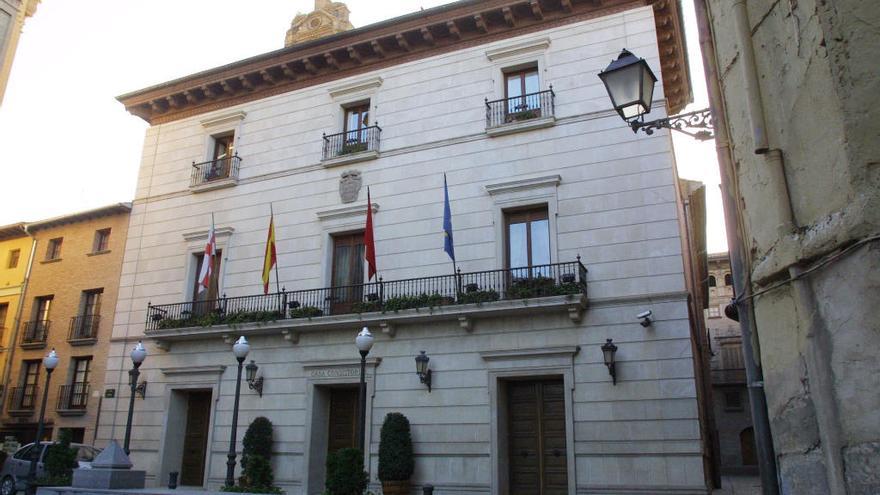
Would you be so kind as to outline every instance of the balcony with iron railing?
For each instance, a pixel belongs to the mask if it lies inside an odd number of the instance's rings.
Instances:
[[[80,315],[71,318],[69,327],[68,342],[72,345],[87,345],[94,344],[97,339],[97,335],[100,323],[100,315]]]
[[[48,320],[35,320],[23,323],[20,344],[21,348],[32,349],[45,348],[51,322]]]
[[[37,385],[32,384],[24,386],[8,388],[8,404],[7,409],[10,415],[15,416],[30,416],[34,411],[39,391]]]
[[[200,335],[228,332],[229,326],[235,326],[237,332],[257,334],[282,332],[288,339],[296,339],[301,331],[349,327],[355,322],[375,322],[387,333],[395,333],[395,327],[425,319],[445,320],[454,319],[467,331],[475,318],[550,311],[566,311],[573,321],[579,321],[586,306],[587,286],[586,282],[587,270],[578,257],[578,261],[519,268],[472,272],[387,281],[381,280],[365,284],[279,292],[273,294],[222,298],[214,300],[157,305],[148,304],[145,334],[159,341],[191,339]]]
[[[322,134],[323,140],[322,161],[325,167],[334,166],[366,160],[378,157],[381,129],[377,124],[359,129],[330,135]]]
[[[85,414],[88,403],[90,387],[89,382],[76,382],[74,383],[60,386],[56,406],[56,410],[60,415],[69,416],[81,415]]]
[[[498,135],[551,126],[555,123],[555,94],[551,86],[548,90],[493,101],[485,100],[486,112],[486,130],[491,135]]]
[[[241,159],[236,153],[236,155],[223,158],[219,158],[200,163],[193,162],[192,165],[190,189],[197,191],[201,191],[210,190],[235,185],[238,180]]]

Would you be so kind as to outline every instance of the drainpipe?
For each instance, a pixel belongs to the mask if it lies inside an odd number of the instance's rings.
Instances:
[[[774,234],[780,237],[791,233],[793,229],[793,218],[790,197],[785,177],[782,151],[778,149],[771,149],[768,141],[766,121],[758,75],[754,55],[754,47],[746,0],[735,0],[732,7],[735,19],[735,29],[741,62],[743,89],[749,120],[752,130],[754,153],[765,157],[764,167],[758,171],[767,187],[761,196],[771,202],[766,212],[768,216],[765,220],[776,227]],[[775,215],[774,219],[768,215]]]
[[[736,193],[736,177],[733,165],[723,98],[721,92],[708,9],[707,0],[695,0],[694,4],[710,105],[715,123],[716,149],[721,174],[721,187],[730,259],[734,284],[741,291],[750,286],[743,239]],[[763,495],[779,495],[776,461],[763,385],[763,375],[756,359],[757,336],[751,300],[745,299],[738,304],[739,316],[743,345],[743,353],[750,403]]]
[[[10,340],[9,353],[5,362],[4,367],[2,382],[5,386],[2,387],[2,396],[0,396],[0,405],[5,404],[8,393],[10,376],[20,327],[21,327],[21,318],[24,309],[26,292],[30,276],[36,249],[36,239],[32,236],[32,245],[28,264],[22,284],[17,311],[14,320],[14,326]],[[31,235],[28,231],[27,225],[23,226],[26,234]]]
[[[769,148],[760,90],[754,57],[750,24],[747,11],[746,0],[736,0],[733,4],[736,31],[743,74],[744,91],[747,102],[747,107],[754,143],[754,153],[759,154],[765,154]]]

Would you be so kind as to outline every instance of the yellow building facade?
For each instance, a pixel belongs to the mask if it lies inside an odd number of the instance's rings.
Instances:
[[[27,224],[24,229],[33,245],[33,257],[21,301],[18,321],[7,341],[5,387],[0,437],[13,436],[23,443],[34,440],[40,405],[46,392],[45,438],[55,438],[59,429],[70,428],[74,442],[92,443],[101,405],[104,395],[104,375],[130,214],[130,204],[114,204],[106,207]],[[60,359],[46,388],[47,374],[41,363],[42,358],[54,347]]]
[[[25,286],[30,262],[33,240],[27,233],[24,224],[19,223],[11,225],[0,227],[0,370],[3,370],[4,383],[7,376],[7,361],[14,334],[14,329],[18,327],[21,296]]]

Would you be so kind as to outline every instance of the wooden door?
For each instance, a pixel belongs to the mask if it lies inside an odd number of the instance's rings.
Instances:
[[[508,425],[509,485],[511,494],[534,495],[564,495],[568,492],[564,392],[563,380],[512,381],[508,383]]]
[[[180,478],[180,484],[186,486],[202,486],[203,484],[206,453],[211,404],[211,392],[193,392],[188,394],[186,424]]]
[[[364,243],[364,233],[358,233],[333,236],[333,254],[332,277],[331,314],[343,314],[351,312],[353,304],[362,301],[363,297],[364,265],[365,248]]]
[[[358,402],[358,388],[333,388],[330,393],[329,425],[328,440],[328,454],[340,449],[357,447],[356,436],[357,432]]]

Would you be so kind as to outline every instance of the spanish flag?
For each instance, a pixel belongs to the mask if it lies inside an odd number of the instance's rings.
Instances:
[[[271,214],[267,238],[267,242],[265,250],[264,263],[262,273],[262,278],[264,286],[264,294],[268,294],[271,270],[276,264],[277,259],[276,258],[275,233],[274,228],[274,214]]]

